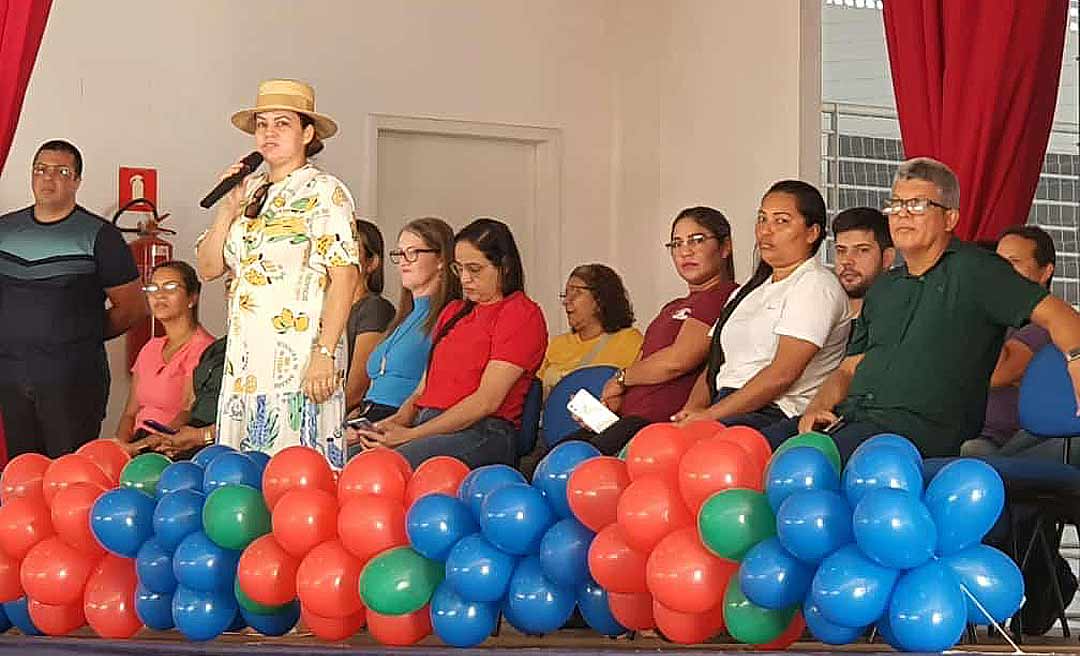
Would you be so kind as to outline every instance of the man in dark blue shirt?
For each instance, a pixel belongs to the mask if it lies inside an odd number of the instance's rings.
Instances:
[[[76,193],[82,181],[82,156],[69,142],[55,140],[43,144],[33,158],[32,175],[34,205],[0,217],[0,410],[4,420],[9,456],[32,451],[56,458],[99,436],[108,394],[109,374],[104,342],[121,334],[149,313],[141,291],[138,271],[124,239],[114,226],[76,204]]]

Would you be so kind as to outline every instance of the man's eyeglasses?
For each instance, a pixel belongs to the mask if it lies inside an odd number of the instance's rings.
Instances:
[[[708,239],[718,239],[718,236],[699,233],[688,236],[685,240],[681,238],[674,238],[663,246],[673,253],[680,251],[685,247],[692,251],[697,251]]]
[[[150,295],[164,292],[171,293],[183,288],[182,284],[176,281],[168,281],[160,284],[152,283],[145,285],[141,288],[145,294]]]
[[[906,199],[894,198],[886,200],[882,208],[882,212],[887,215],[895,215],[905,210],[912,215],[923,215],[932,205],[948,212],[952,208],[928,198],[919,197]]]
[[[562,303],[568,300],[573,300],[587,291],[592,291],[592,287],[580,285],[567,285],[566,291],[561,292],[558,294],[558,298]]]
[[[403,260],[409,263],[413,263],[417,261],[421,253],[438,253],[439,249],[425,248],[410,248],[392,250],[388,253],[391,263],[398,264]]]
[[[75,178],[75,171],[71,167],[64,165],[55,165],[35,164],[32,168],[32,172],[35,177],[45,177],[51,174],[55,174],[64,179],[70,180]]]
[[[258,217],[266,200],[267,195],[271,182],[266,182],[258,187],[255,191],[250,202],[245,206],[243,214],[246,218],[253,219]]]

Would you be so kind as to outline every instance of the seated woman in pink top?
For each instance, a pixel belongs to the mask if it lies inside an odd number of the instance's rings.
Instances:
[[[145,422],[149,421],[172,427],[184,425],[191,403],[192,373],[203,352],[215,339],[197,322],[198,302],[201,285],[193,268],[183,261],[170,261],[157,266],[152,273],[151,282],[144,287],[153,317],[161,322],[165,330],[164,336],[151,338],[140,351],[132,368],[132,377],[127,403],[114,437],[132,454],[153,448],[158,437],[150,435]]]

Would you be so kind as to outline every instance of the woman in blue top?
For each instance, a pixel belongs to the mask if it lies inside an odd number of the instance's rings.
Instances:
[[[396,316],[386,330],[385,337],[372,351],[367,361],[367,372],[371,382],[360,408],[351,416],[363,416],[374,422],[394,414],[405,400],[412,394],[426,370],[431,346],[431,332],[442,310],[451,301],[462,297],[459,279],[449,273],[449,266],[454,256],[453,229],[438,218],[423,218],[407,223],[400,233],[396,249],[389,252],[390,261],[399,267],[402,287]]]

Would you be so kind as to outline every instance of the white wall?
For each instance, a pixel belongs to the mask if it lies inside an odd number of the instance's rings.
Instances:
[[[314,83],[319,109],[334,116],[343,127],[319,159],[357,193],[360,213],[367,212],[362,166],[366,151],[364,121],[369,112],[551,127],[562,130],[562,229],[559,271],[586,261],[613,261],[625,276],[642,324],[681,288],[660,245],[675,211],[690,204],[711,204],[723,210],[734,223],[740,278],[749,272],[754,208],[762,191],[773,180],[816,170],[820,0],[359,0],[134,2],[130,0],[55,0],[12,150],[0,184],[0,211],[29,204],[29,165],[36,145],[52,137],[68,138],[82,148],[87,164],[79,202],[107,217],[116,209],[116,168],[122,164],[158,167],[161,206],[172,215],[178,257],[193,259],[191,243],[210,218],[195,204],[225,165],[251,149],[251,140],[228,124],[229,113],[252,103],[259,79],[294,76]],[[114,381],[106,432],[111,431],[127,390],[117,343],[112,344]],[[203,295],[203,319],[216,334],[224,329],[220,283],[212,283]],[[566,326],[563,317],[548,317],[553,331]]]

